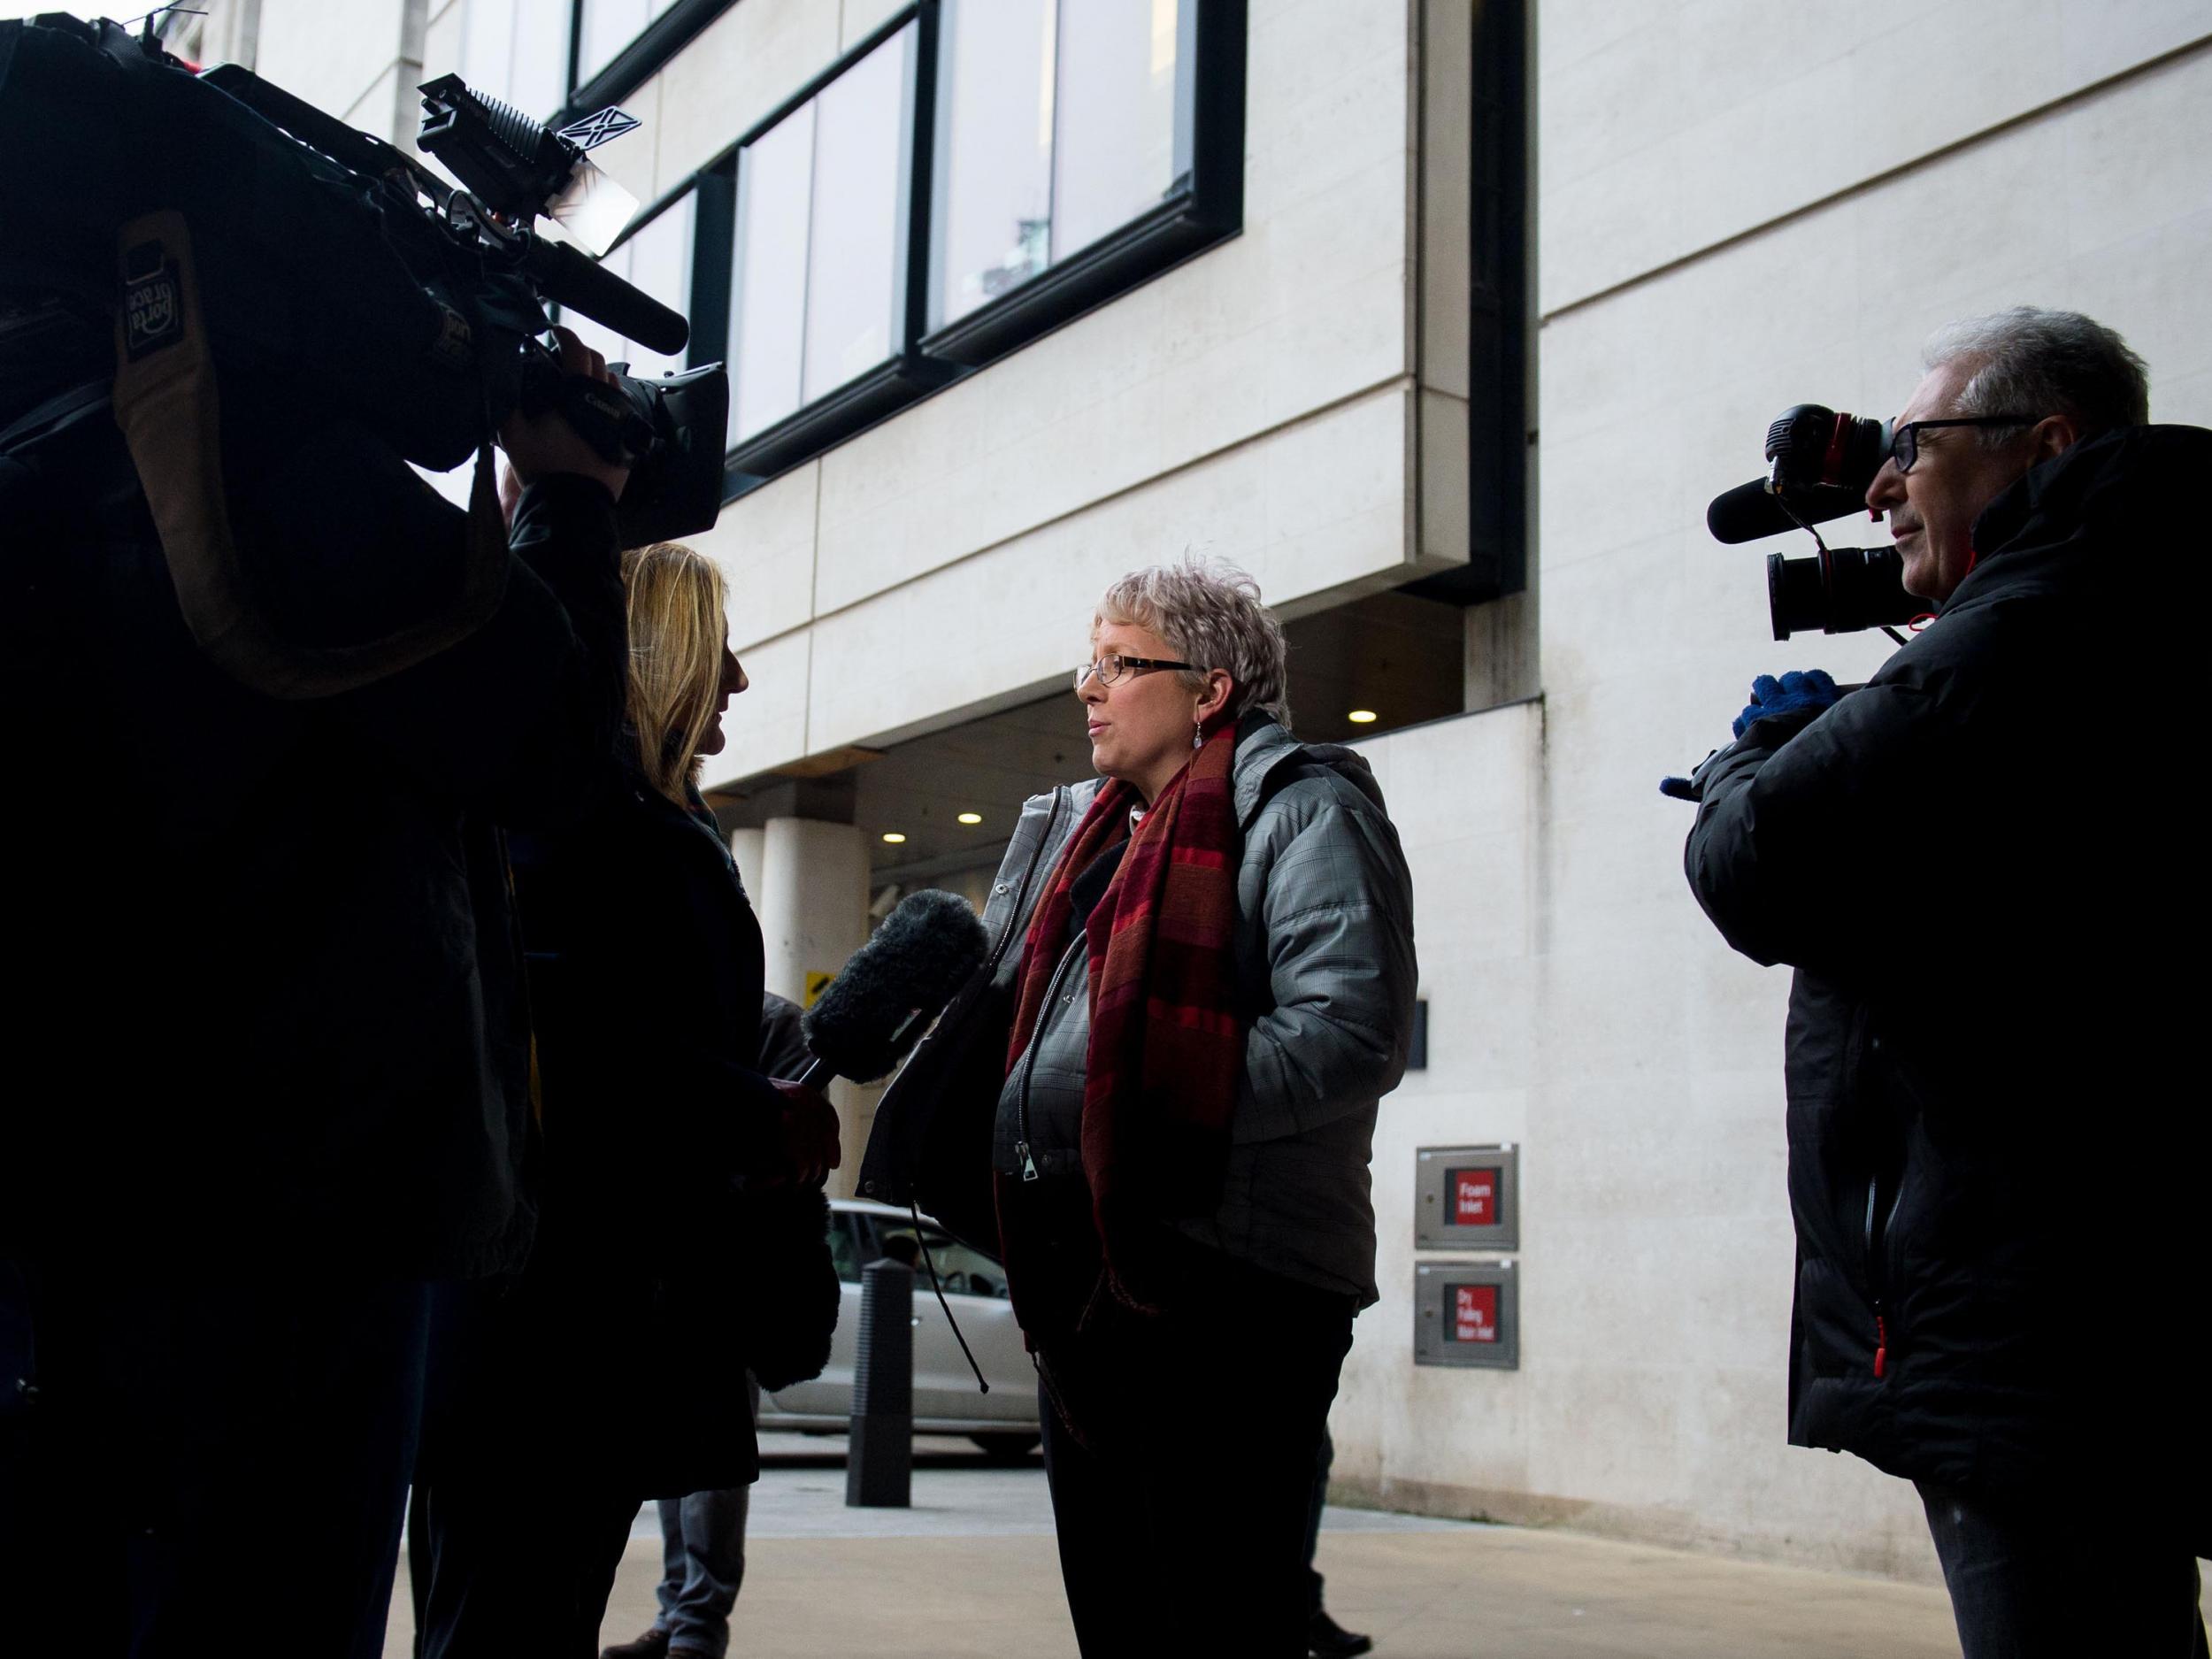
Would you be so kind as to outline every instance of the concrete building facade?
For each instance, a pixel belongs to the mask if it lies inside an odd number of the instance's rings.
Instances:
[[[1041,16],[1064,45],[1037,108],[1075,123],[1118,17],[1182,99],[1194,42],[1236,38],[1234,223],[1130,276],[1132,265],[945,368],[913,344],[949,336],[943,286],[866,375],[760,427],[774,439],[703,538],[729,576],[731,635],[752,678],[711,784],[769,928],[772,988],[798,997],[866,933],[866,910],[917,884],[979,892],[1022,795],[1087,770],[1069,681],[1100,589],[1125,569],[1198,549],[1235,560],[1293,623],[1293,703],[1303,733],[1359,740],[1383,783],[1415,874],[1427,1060],[1385,1104],[1373,1160],[1384,1301],[1361,1318],[1334,1419],[1340,1493],[1390,1507],[1571,1525],[1624,1536],[1928,1580],[1935,1570],[1914,1494],[1865,1465],[1783,1444],[1790,1279],[1780,1066],[1785,977],[1732,956],[1704,925],[1679,874],[1686,811],[1655,789],[1717,742],[1754,673],[1816,665],[1860,680],[1892,649],[1880,635],[1770,640],[1758,553],[1711,542],[1703,503],[1758,472],[1767,421],[1800,401],[1886,416],[1910,394],[1922,337],[1949,319],[2022,302],[2079,308],[2118,327],[2151,362],[2154,419],[2212,425],[2212,334],[2197,293],[2212,247],[2212,0],[1825,0],[1783,8],[1740,0],[1246,0],[1225,35],[1212,0],[1002,1],[787,0],[211,0],[201,45],[404,142],[416,82],[453,69],[541,114],[608,84],[644,127],[603,152],[605,166],[687,239],[617,253],[757,368],[782,348],[695,255],[764,201],[766,145],[798,117],[827,124],[843,75],[887,43],[904,54],[867,107],[946,93],[960,42]],[[1415,1363],[1418,1149],[1483,1142],[1519,1148],[1517,1370]],[[1018,244],[991,279],[1018,303],[1061,267]],[[769,242],[741,243],[727,280],[757,296]],[[935,258],[938,220],[911,214],[899,257]],[[932,173],[902,149],[899,189]],[[843,397],[847,426],[806,423]],[[869,1101],[844,1099],[856,1139]]]

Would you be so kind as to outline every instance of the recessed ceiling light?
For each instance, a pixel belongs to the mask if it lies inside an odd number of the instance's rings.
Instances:
[[[970,811],[957,814],[957,822],[964,826],[975,826],[983,823],[982,816],[979,813]]]
[[[893,832],[883,833],[881,839],[886,844],[897,845],[903,844],[907,840],[907,836],[902,833]]]
[[[1363,725],[1375,722],[1379,718],[1378,714],[1371,710],[1359,709],[1349,712],[1348,718],[1352,723]]]

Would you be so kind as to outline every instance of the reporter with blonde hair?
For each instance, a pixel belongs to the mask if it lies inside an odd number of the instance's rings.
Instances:
[[[722,749],[724,708],[749,682],[726,642],[722,576],[710,557],[665,542],[623,557],[629,635],[626,729],[608,786],[572,832],[514,846],[518,902],[531,972],[544,1142],[542,1214],[536,1251],[518,1290],[486,1320],[480,1361],[460,1378],[418,1493],[432,1563],[423,1611],[425,1659],[528,1653],[573,1659],[596,1652],[597,1630],[633,1517],[644,1500],[749,1485],[758,1472],[745,1373],[803,1371],[825,1358],[839,1291],[826,1253],[820,1183],[839,1160],[834,1111],[818,1094],[760,1074],[763,936],[720,831],[696,789],[705,757]]]

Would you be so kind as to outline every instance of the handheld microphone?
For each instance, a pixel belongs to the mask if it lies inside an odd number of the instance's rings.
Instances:
[[[982,964],[989,950],[984,925],[964,899],[940,890],[922,890],[902,900],[867,943],[858,949],[803,1019],[803,1033],[815,1059],[799,1082],[818,1090],[833,1074],[867,1083],[888,1074],[918,1042],[924,1030]]]

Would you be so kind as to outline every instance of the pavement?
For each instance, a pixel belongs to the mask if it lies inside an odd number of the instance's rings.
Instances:
[[[1379,1659],[1955,1659],[1960,1649],[1940,1589],[1690,1554],[1554,1532],[1330,1508],[1317,1554],[1332,1612],[1347,1628],[1372,1633]],[[764,1434],[764,1474],[754,1493],[745,1585],[732,1622],[731,1655],[799,1659],[1077,1659],[1060,1586],[1042,1463],[994,1468],[960,1440],[918,1436],[910,1509],[848,1509],[844,1505],[843,1440]],[[602,1642],[629,1640],[652,1623],[661,1553],[657,1515],[649,1506],[636,1521],[603,1628]],[[411,1638],[403,1562],[385,1649],[387,1659],[406,1659]],[[1162,1609],[1163,1655],[1174,1655],[1171,1609]]]

